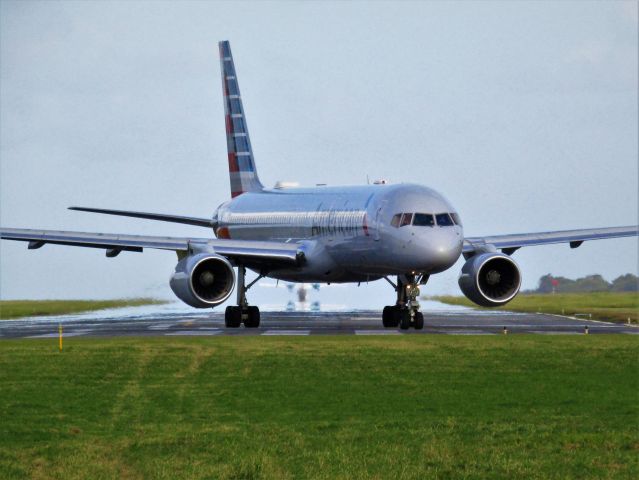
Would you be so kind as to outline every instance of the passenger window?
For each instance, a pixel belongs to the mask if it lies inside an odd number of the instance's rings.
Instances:
[[[459,226],[463,226],[462,225],[460,217],[458,213],[450,213],[450,215],[452,218],[454,223]]]
[[[391,221],[391,226],[398,228],[400,223],[400,219],[402,215],[403,214],[399,213],[394,215]]]
[[[453,222],[450,216],[446,213],[441,213],[435,215],[437,223],[440,226],[452,226]]]
[[[405,225],[410,225],[412,222],[413,214],[411,213],[404,213],[401,222],[400,227],[407,226]]]
[[[415,226],[427,226],[431,227],[435,224],[433,214],[417,213],[414,215],[413,224]]]

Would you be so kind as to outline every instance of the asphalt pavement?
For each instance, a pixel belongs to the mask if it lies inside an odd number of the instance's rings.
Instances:
[[[558,335],[597,334],[639,334],[639,328],[635,326],[594,321],[586,318],[576,318],[544,314],[530,314],[495,311],[458,310],[429,312],[424,310],[425,326],[423,330],[410,329],[405,331],[395,328],[383,328],[379,311],[328,312],[262,312],[261,326],[257,329],[224,327],[224,317],[222,312],[198,311],[156,312],[147,308],[141,315],[134,310],[113,310],[106,314],[97,312],[57,317],[36,317],[25,319],[0,321],[0,339],[23,338],[57,338],[60,324],[65,337],[181,336],[261,335],[266,336],[349,335],[423,335],[436,334],[459,335],[503,335],[506,328],[506,334],[520,334],[525,333]]]

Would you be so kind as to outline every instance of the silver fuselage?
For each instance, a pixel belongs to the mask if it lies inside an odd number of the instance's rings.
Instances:
[[[442,195],[427,187],[409,184],[360,186],[271,189],[258,192],[247,192],[220,206],[215,215],[218,225],[216,232],[217,237],[250,240],[265,240],[298,243],[305,254],[307,260],[301,268],[269,271],[267,276],[292,281],[323,282],[347,282],[372,280],[389,275],[438,273],[451,267],[460,256],[464,237],[461,225],[441,226],[421,226],[407,225],[399,227],[391,225],[392,217],[399,213],[421,213],[436,214],[457,212]]]

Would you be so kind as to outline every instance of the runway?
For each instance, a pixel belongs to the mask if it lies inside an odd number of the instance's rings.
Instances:
[[[10,320],[0,321],[0,340],[20,338],[42,339],[58,337],[58,328],[62,324],[64,337],[189,336],[304,336],[331,335],[424,335],[435,334],[458,335],[493,335],[504,334],[504,327],[509,335],[526,333],[559,335],[584,334],[587,326],[588,334],[639,334],[639,327],[544,314],[528,314],[497,311],[480,311],[469,309],[436,310],[431,312],[424,310],[425,326],[420,332],[415,330],[383,329],[381,322],[381,311],[329,312],[282,312],[272,311],[262,312],[261,328],[249,329],[242,327],[235,329],[224,328],[223,312],[189,311],[145,307],[141,309],[122,309],[76,315],[52,317],[37,317],[20,320]]]

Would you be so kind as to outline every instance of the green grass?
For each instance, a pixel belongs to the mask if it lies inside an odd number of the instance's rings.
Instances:
[[[639,338],[628,335],[533,336],[529,335],[482,337],[408,335],[400,337],[336,337],[272,338],[260,337],[69,339],[62,354],[57,352],[57,340],[4,340],[0,342],[0,478],[139,479],[207,478],[212,479],[492,478],[563,479],[637,478],[639,474]]]
[[[112,300],[10,300],[0,301],[0,319],[10,319],[28,316],[40,316],[66,314],[120,307],[139,306],[153,304],[162,304],[167,302],[159,300],[147,298],[138,298],[134,299]]]
[[[593,319],[626,323],[629,317],[632,323],[639,323],[639,294],[634,292],[623,293],[611,292],[595,292],[593,293],[550,294],[520,294],[505,306],[497,309],[521,312],[539,312],[565,315],[586,314],[591,314]],[[451,296],[435,296],[427,298],[450,304],[480,308],[465,297]]]

